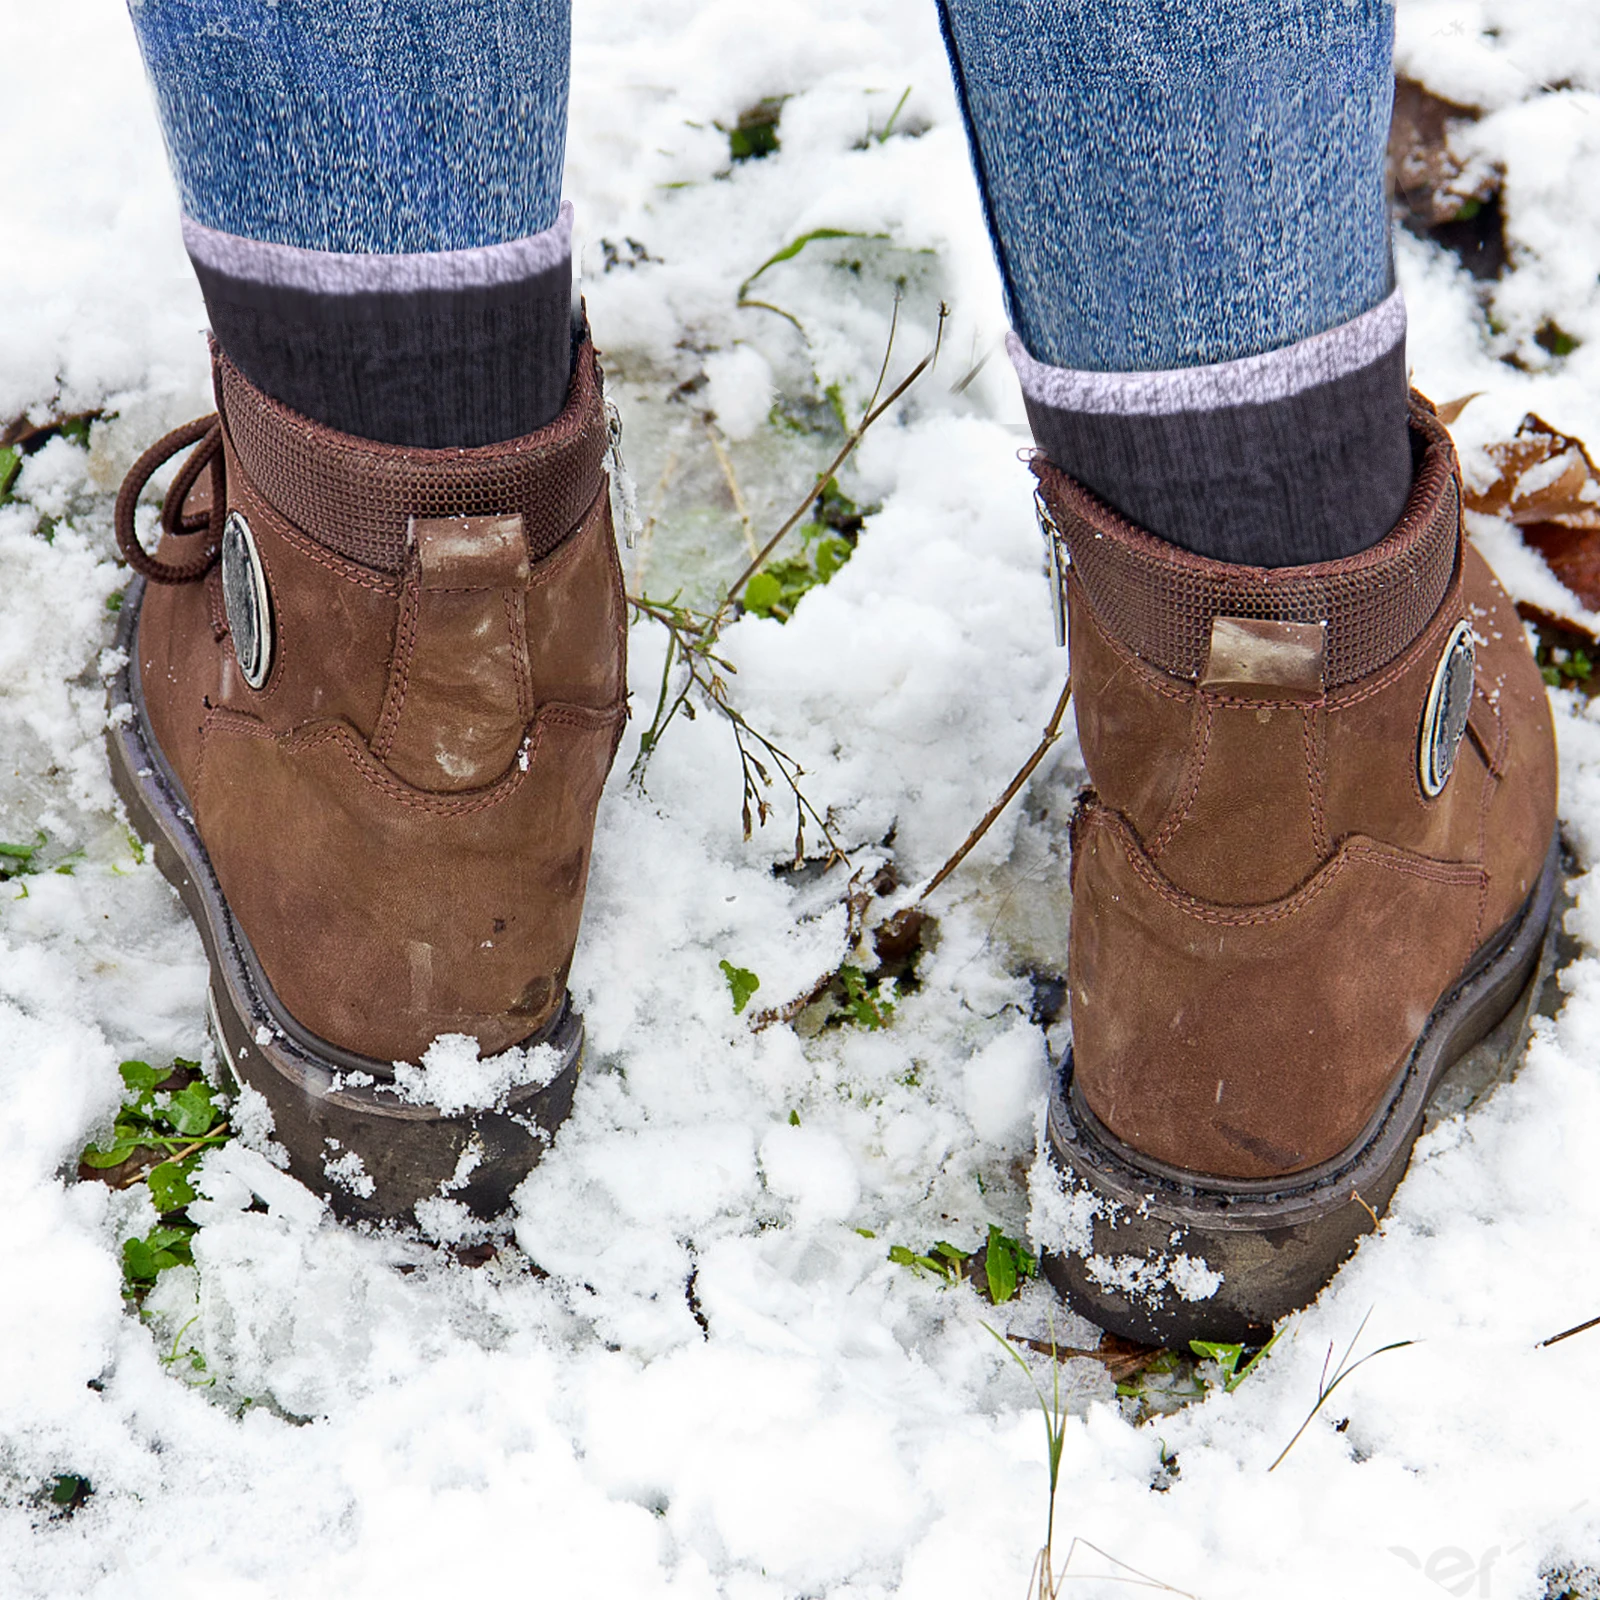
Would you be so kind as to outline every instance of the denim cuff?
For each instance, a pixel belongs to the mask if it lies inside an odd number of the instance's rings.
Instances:
[[[1206,411],[1285,400],[1369,368],[1404,343],[1407,313],[1398,287],[1376,306],[1350,321],[1277,350],[1220,363],[1160,371],[1128,372],[1082,371],[1046,365],[1033,359],[1015,333],[1008,335],[1007,347],[1029,404],[1057,411],[1098,415],[1149,416]]]
[[[563,201],[555,224],[538,234],[493,245],[465,249],[403,254],[329,252],[260,241],[214,230],[184,215],[182,224],[185,247],[200,272],[277,288],[332,296],[482,289],[524,282],[564,266],[570,261],[573,218],[572,204]]]

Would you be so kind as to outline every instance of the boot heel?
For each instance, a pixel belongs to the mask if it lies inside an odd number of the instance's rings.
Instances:
[[[1458,985],[1439,1003],[1385,1103],[1350,1148],[1316,1167],[1272,1181],[1219,1180],[1166,1167],[1134,1152],[1109,1133],[1075,1090],[1070,1046],[1053,1084],[1046,1136],[1033,1171],[1032,1231],[1046,1278],[1074,1309],[1111,1333],[1147,1345],[1185,1349],[1192,1338],[1260,1345],[1281,1316],[1310,1302],[1386,1210],[1423,1128],[1480,1096],[1518,1060],[1551,967],[1557,931],[1552,918],[1562,880],[1562,852],[1555,840],[1538,883],[1512,926],[1488,944]]]

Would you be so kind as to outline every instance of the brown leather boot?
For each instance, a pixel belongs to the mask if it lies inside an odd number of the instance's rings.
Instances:
[[[393,1217],[442,1192],[489,1216],[500,1210],[570,1107],[583,1033],[565,992],[585,887],[596,805],[625,720],[625,612],[603,460],[609,441],[598,362],[585,342],[563,414],[536,435],[463,451],[402,449],[335,433],[277,404],[215,352],[216,415],[168,435],[133,467],[117,503],[118,542],[138,573],[125,598],[119,642],[129,660],[113,684],[110,744],[114,777],[130,815],[195,917],[211,960],[210,1022],[234,1075],[266,1097],[295,1175],[349,1216]],[[490,1111],[416,1102],[416,1074],[395,1073],[445,1034],[470,1035],[486,1056],[514,1047],[548,1047],[505,1059],[507,1085]],[[166,536],[154,558],[135,539],[134,503],[156,466],[187,445],[193,449],[163,507]]]
[[[1071,1043],[1051,1100],[1046,1156],[1036,1171],[1033,1224],[1052,1282],[1096,1323],[1138,1341],[1183,1346],[1191,1337],[1258,1341],[1281,1314],[1309,1302],[1387,1205],[1444,1074],[1487,1034],[1501,1051],[1513,1049],[1535,984],[1558,879],[1555,751],[1546,694],[1514,609],[1461,529],[1459,476],[1449,435],[1420,399],[1410,416],[1417,476],[1403,520],[1372,550],[1333,564],[1274,570],[1227,566],[1190,555],[1127,524],[1066,476],[1039,461],[1042,519],[1066,570],[1076,719],[1092,787],[1082,795],[1072,826]]]

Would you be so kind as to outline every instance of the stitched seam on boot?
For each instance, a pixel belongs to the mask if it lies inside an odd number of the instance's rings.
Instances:
[[[508,588],[502,592],[508,638],[513,660],[513,673],[519,718],[526,724],[534,711],[534,694],[527,636],[525,595],[522,591]]]
[[[521,786],[535,763],[544,732],[548,726],[564,726],[586,731],[602,731],[627,715],[624,701],[602,710],[548,704],[540,709],[524,739],[519,755],[504,774],[490,785],[453,796],[415,789],[384,771],[373,771],[373,755],[349,726],[338,725],[307,733],[299,731],[279,735],[256,718],[217,707],[207,714],[206,728],[277,743],[292,757],[330,743],[337,745],[363,780],[401,805],[443,816],[462,816],[489,809],[511,797]]]
[[[1461,619],[1463,591],[1461,562],[1458,558],[1456,574],[1432,620],[1408,649],[1375,678],[1349,686],[1348,690],[1332,691],[1328,696],[1329,710],[1341,710],[1358,704],[1388,688],[1414,666],[1418,656],[1425,656],[1437,640]]]
[[[1302,707],[1303,737],[1309,794],[1312,850],[1315,856],[1326,857],[1330,849],[1324,807],[1325,781],[1319,737],[1319,718],[1320,706],[1308,705]]]
[[[1167,818],[1146,852],[1152,860],[1159,857],[1188,819],[1199,793],[1209,753],[1214,715],[1212,698],[1204,693],[1188,697],[1198,701],[1198,712],[1191,736],[1190,753],[1185,785]]]
[[[590,521],[601,501],[609,495],[609,477],[602,473],[600,486],[593,498],[558,545],[540,560],[531,565],[527,587],[530,590],[542,586],[559,576],[581,556],[583,539],[589,530]]]
[[[1389,850],[1357,841],[1345,845],[1307,884],[1285,899],[1256,908],[1228,909],[1190,897],[1164,879],[1138,849],[1130,827],[1118,816],[1101,807],[1092,822],[1109,830],[1133,872],[1163,901],[1190,919],[1221,926],[1265,926],[1287,919],[1314,901],[1352,865],[1367,860],[1381,868],[1424,881],[1456,886],[1478,885],[1480,901],[1486,891],[1486,875],[1480,867],[1467,864],[1437,863],[1415,858],[1398,858]]]
[[[401,596],[390,676],[377,728],[370,748],[375,759],[386,760],[397,734],[409,685],[409,673],[415,645],[420,609],[420,562],[413,556]]]

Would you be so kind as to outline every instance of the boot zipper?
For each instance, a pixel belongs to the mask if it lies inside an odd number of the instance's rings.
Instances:
[[[1050,584],[1055,641],[1058,648],[1066,645],[1066,569],[1071,564],[1060,530],[1040,490],[1036,489],[1034,495],[1037,520],[1046,548],[1047,571]]]
[[[637,503],[637,485],[625,466],[621,452],[622,422],[620,413],[613,401],[608,398],[604,403],[609,439],[607,452],[617,493],[626,546],[630,550],[634,549],[636,537],[641,525]]]

